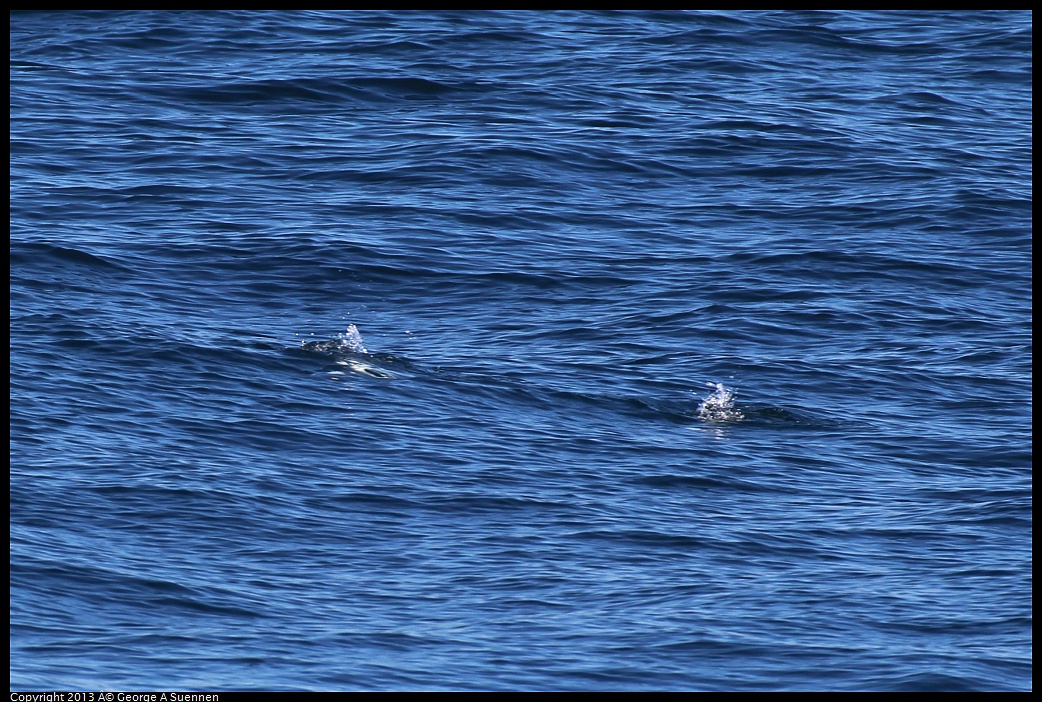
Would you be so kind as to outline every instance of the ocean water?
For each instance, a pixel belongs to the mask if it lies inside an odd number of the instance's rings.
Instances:
[[[1027,12],[127,12],[11,13],[10,392],[10,629],[12,689],[401,690],[1031,690],[1031,15]]]

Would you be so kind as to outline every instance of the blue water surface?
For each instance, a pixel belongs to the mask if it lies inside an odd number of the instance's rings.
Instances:
[[[1025,12],[104,11],[11,13],[11,557],[11,689],[390,690],[1031,690],[1031,13]]]

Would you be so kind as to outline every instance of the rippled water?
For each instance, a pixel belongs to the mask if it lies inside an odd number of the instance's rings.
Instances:
[[[11,14],[11,689],[908,690],[1027,690],[1031,688],[1031,21],[1030,12],[15,12]]]

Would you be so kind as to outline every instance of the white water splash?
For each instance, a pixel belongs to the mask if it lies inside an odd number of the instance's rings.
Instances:
[[[346,366],[354,371],[377,378],[394,378],[393,374],[356,357],[342,358],[336,361],[340,365]],[[365,347],[362,337],[358,329],[354,324],[349,324],[345,333],[339,335],[340,348],[355,354],[370,355]]]
[[[349,324],[345,333],[341,334],[339,338],[344,349],[356,353],[369,354],[364,345],[362,337],[358,329],[354,324]]]
[[[707,383],[708,386],[714,388],[714,392],[701,401],[698,410],[698,418],[708,421],[738,421],[744,419],[744,414],[734,406],[735,391],[726,387],[720,383]]]

